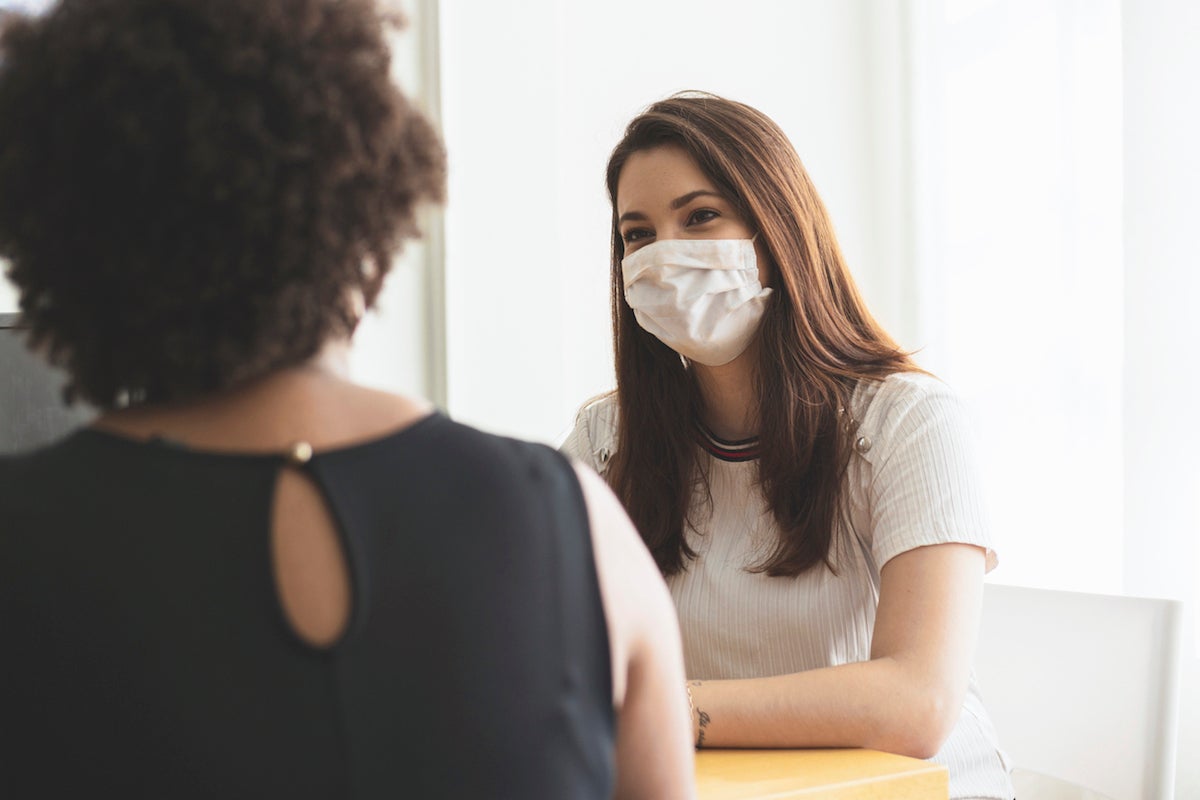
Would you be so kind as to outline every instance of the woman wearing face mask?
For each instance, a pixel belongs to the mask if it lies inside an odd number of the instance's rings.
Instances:
[[[750,747],[866,747],[937,760],[949,766],[952,798],[1012,798],[1006,766],[971,673],[984,573],[997,563],[983,517],[963,409],[945,385],[918,368],[867,312],[843,259],[827,213],[788,139],[772,121],[749,106],[708,95],[687,94],[656,103],[631,122],[609,160],[607,182],[613,210],[613,306],[617,390],[583,409],[564,448],[600,471],[624,503],[670,585],[683,632],[695,745]]]

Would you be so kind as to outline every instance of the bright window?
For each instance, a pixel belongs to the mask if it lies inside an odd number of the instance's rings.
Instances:
[[[916,144],[918,325],[921,363],[951,383],[972,404],[978,425],[992,517],[1001,545],[1000,582],[1112,593],[1122,590],[1123,512],[1122,348],[1123,343],[1122,176],[1122,62],[1119,2],[943,0],[920,6],[914,52],[914,140]]]

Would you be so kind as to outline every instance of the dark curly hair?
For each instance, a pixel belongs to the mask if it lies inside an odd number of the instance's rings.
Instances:
[[[416,235],[416,213],[422,200],[443,200],[446,157],[436,132],[391,83],[384,29],[389,20],[370,0],[63,0],[41,17],[11,15],[0,19],[0,256],[8,259],[32,345],[69,373],[68,400],[79,397],[101,408],[192,398],[310,359],[330,336],[351,334],[357,320],[352,299],[359,292],[369,308],[404,239]]]

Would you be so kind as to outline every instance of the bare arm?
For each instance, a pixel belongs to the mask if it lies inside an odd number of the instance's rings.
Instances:
[[[957,722],[966,690],[980,613],[985,556],[982,548],[964,544],[938,544],[904,552],[889,561],[881,571],[881,587],[870,661],[766,678],[691,683],[697,712],[693,723],[705,746],[780,747],[866,747],[923,758],[934,756]]]
[[[694,799],[694,752],[687,723],[688,714],[680,639],[673,604],[658,570],[620,504],[600,477],[586,467],[576,466],[588,507],[597,567],[613,659],[614,701],[618,715],[617,744],[617,798]]]

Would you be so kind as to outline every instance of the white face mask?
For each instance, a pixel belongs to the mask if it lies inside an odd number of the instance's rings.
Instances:
[[[771,289],[760,285],[753,241],[748,239],[658,240],[641,248],[621,261],[625,296],[641,327],[678,353],[693,361],[712,366],[727,364],[745,351],[758,327]]]

